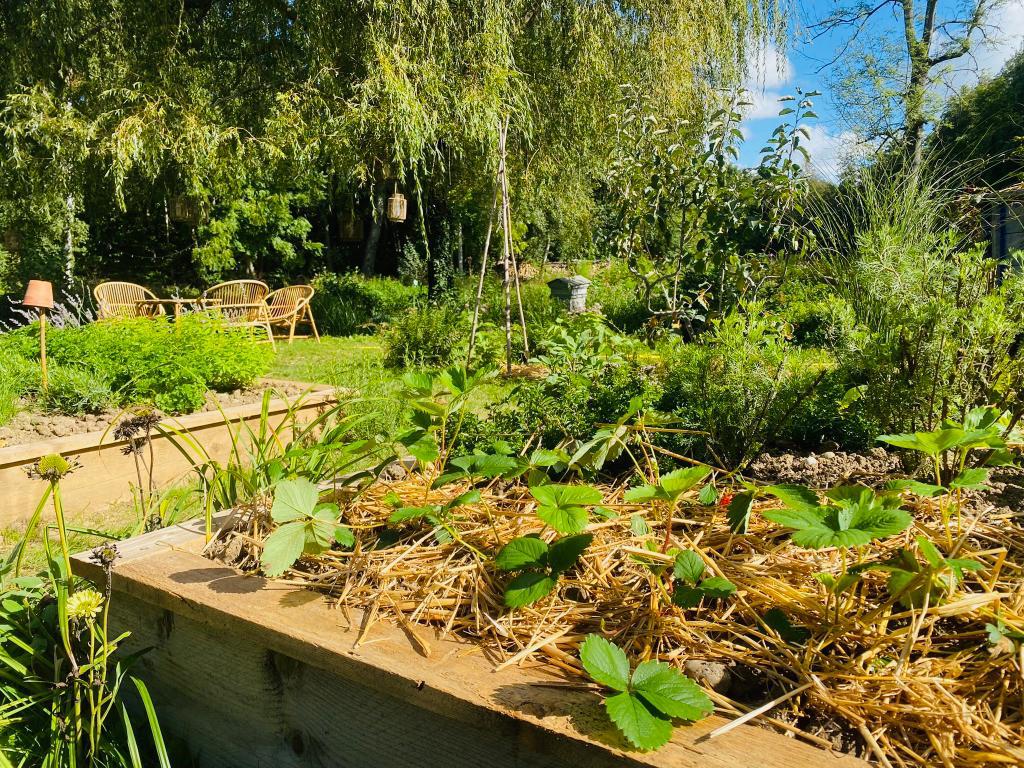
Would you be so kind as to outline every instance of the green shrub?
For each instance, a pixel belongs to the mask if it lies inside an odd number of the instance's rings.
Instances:
[[[482,415],[467,413],[460,434],[460,447],[466,450],[486,449],[497,440],[505,441],[518,453],[529,440],[531,446],[552,448],[567,441],[588,439],[593,436],[598,424],[615,422],[627,411],[633,397],[639,397],[646,408],[653,407],[661,397],[661,385],[654,367],[635,360],[622,360],[589,371],[586,375],[557,373],[542,381],[523,382],[504,400],[493,405]]]
[[[550,290],[544,281],[539,280],[521,283],[520,290],[523,306],[523,313],[531,338],[552,323],[563,313],[562,305],[550,297]],[[481,321],[504,329],[504,295],[502,283],[497,279],[486,280],[482,302]],[[510,292],[512,324],[519,325],[518,302],[514,286],[510,286]],[[473,295],[463,302],[472,310],[475,300],[475,285]]]
[[[428,305],[407,310],[387,326],[383,338],[385,348],[384,361],[386,366],[394,368],[417,367],[440,367],[448,365],[459,354],[464,352],[469,333],[469,320],[465,312],[459,308],[448,305],[439,306]]]
[[[810,288],[797,284],[786,289],[780,314],[791,326],[793,342],[800,346],[839,350],[848,348],[853,342],[856,331],[856,317],[852,307],[845,299],[820,287]]]
[[[598,308],[612,326],[621,332],[628,333],[635,333],[645,328],[651,319],[652,315],[642,294],[642,289],[638,280],[627,268],[624,262],[616,262],[611,266],[595,273],[588,289],[588,306]]]
[[[366,278],[356,273],[323,273],[315,277],[312,284],[316,291],[311,305],[321,332],[330,335],[348,335],[371,332],[381,325],[391,322],[403,313],[423,300],[427,294],[424,287],[406,285],[395,279],[382,277]]]
[[[98,414],[115,405],[117,400],[108,379],[96,370],[85,366],[70,365],[54,366],[49,371],[47,390],[41,394],[42,405],[47,410],[68,415],[76,415],[85,413]]]
[[[741,467],[779,436],[835,364],[834,359],[827,351],[797,348],[785,336],[786,323],[765,314],[763,305],[751,303],[721,319],[714,321],[708,334],[700,343],[678,344],[669,353],[666,362],[667,373],[661,409],[676,414],[683,428],[707,433],[702,436],[684,436],[669,440],[679,447],[732,469]]]
[[[269,345],[258,343],[246,329],[226,328],[215,319],[202,315],[187,315],[172,323],[142,318],[104,321],[74,328],[52,329],[48,335],[49,358],[55,367],[80,372],[72,375],[79,384],[85,384],[80,371],[99,372],[116,395],[119,404],[151,402],[168,413],[190,412],[202,408],[207,389],[227,391],[248,386],[267,370],[273,353]],[[11,332],[4,346],[8,351],[18,350],[37,371],[38,325]]]

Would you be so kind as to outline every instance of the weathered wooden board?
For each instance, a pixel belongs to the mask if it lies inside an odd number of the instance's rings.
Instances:
[[[851,757],[835,755],[756,726],[742,726],[710,742],[703,737],[726,721],[715,716],[692,726],[677,728],[671,744],[653,754],[628,751],[591,692],[540,685],[553,679],[540,669],[510,667],[499,671],[472,644],[434,637],[426,628],[417,628],[433,649],[428,658],[420,654],[400,628],[376,624],[357,648],[360,614],[343,612],[309,590],[242,574],[201,557],[197,523],[146,535],[120,545],[122,556],[113,573],[112,629],[132,631],[131,648],[152,647],[134,671],[151,686],[165,729],[203,768],[373,766],[568,768],[572,766],[651,766],[692,768],[851,768],[865,764]],[[96,579],[97,568],[81,555],[74,564],[78,572]]]
[[[43,489],[43,484],[27,475],[27,469],[35,464],[40,457],[51,454],[77,457],[82,467],[62,481],[63,499],[67,512],[72,517],[103,510],[113,503],[130,499],[132,483],[137,484],[134,458],[121,453],[126,442],[101,431],[0,448],[0,488],[3,494],[0,509],[0,527],[26,520],[32,515]],[[257,402],[211,412],[202,412],[167,420],[174,427],[190,431],[214,459],[227,460],[231,446],[231,436],[224,420],[229,419],[236,434],[240,423],[256,424],[260,418],[261,403]],[[154,479],[160,487],[180,480],[191,470],[187,460],[165,437],[157,435],[153,438],[154,458]],[[319,385],[310,385],[313,391],[304,397],[300,410],[312,416],[318,409],[336,401],[335,390]],[[270,410],[271,419],[283,419],[288,406],[283,400],[274,400]]]

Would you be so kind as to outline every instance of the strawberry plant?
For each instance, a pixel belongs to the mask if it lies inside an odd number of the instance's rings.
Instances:
[[[704,561],[698,553],[691,551],[682,551],[676,555],[673,572],[674,578],[674,585],[672,600],[675,605],[685,608],[693,608],[700,604],[702,600],[712,600],[729,598],[736,590],[736,586],[726,578],[717,576],[704,578],[706,567]]]
[[[472,489],[442,504],[411,506],[403,505],[401,500],[396,494],[390,494],[384,499],[393,506],[394,510],[388,518],[389,524],[399,524],[408,522],[425,520],[431,525],[435,527],[434,535],[438,545],[461,539],[453,527],[452,513],[456,508],[479,501],[481,497],[480,490]]]
[[[529,492],[540,503],[536,513],[540,519],[561,534],[572,534],[581,533],[589,522],[589,518],[587,508],[598,504],[602,501],[603,495],[599,489],[586,485],[545,484],[531,487]]]
[[[952,542],[952,533],[949,528],[949,521],[954,511],[960,517],[960,494],[966,490],[985,489],[990,471],[985,467],[1012,464],[1013,459],[1002,436],[1001,412],[995,407],[979,407],[971,410],[960,425],[944,420],[939,428],[928,432],[882,435],[878,439],[894,446],[923,453],[931,460],[934,476],[934,484],[908,479],[890,481],[886,487],[893,490],[908,490],[922,497],[945,496],[940,509],[948,541]],[[976,450],[988,451],[983,466],[967,467],[968,454]]]
[[[708,466],[700,465],[672,471],[660,477],[656,483],[636,487],[625,492],[624,500],[630,503],[663,502],[666,509],[664,524],[665,528],[663,551],[668,549],[671,533],[671,522],[680,497],[703,480],[711,471]]]
[[[505,571],[521,571],[507,585],[504,592],[505,604],[512,609],[534,603],[554,591],[560,575],[574,566],[594,538],[588,533],[554,540],[550,545],[536,536],[525,536],[511,540],[497,554],[495,564],[498,569]]]
[[[304,478],[279,481],[275,489],[270,518],[279,525],[265,540],[261,560],[265,575],[272,577],[281,575],[303,555],[314,555],[326,551],[336,542],[344,546],[353,546],[355,542],[351,529],[339,523],[340,510],[334,503],[320,503],[320,493],[315,484]]]
[[[869,488],[858,486],[843,486],[828,491],[826,495],[832,503],[820,505],[815,494],[808,489],[797,486],[788,486],[784,494],[779,493],[780,485],[766,490],[782,498],[787,507],[762,513],[766,519],[793,530],[791,537],[796,545],[810,549],[837,547],[842,549],[864,546],[873,540],[885,538],[900,533],[911,524],[910,514],[898,507],[899,499],[890,494],[877,494]]]
[[[646,661],[639,664],[631,672],[628,658],[620,648],[598,635],[590,634],[580,648],[580,659],[588,675],[596,682],[616,692],[604,699],[604,706],[611,720],[633,746],[642,750],[656,749],[664,745],[672,735],[673,719],[698,721],[713,711],[713,703],[701,687],[672,666],[660,661]]]
[[[963,580],[965,571],[981,571],[984,566],[975,560],[962,558],[946,558],[930,540],[923,536],[917,536],[916,542],[925,562],[921,563],[913,553],[903,548],[890,560],[874,567],[889,573],[887,588],[891,596],[906,608],[921,607],[926,601],[932,605],[938,604],[951,595]]]

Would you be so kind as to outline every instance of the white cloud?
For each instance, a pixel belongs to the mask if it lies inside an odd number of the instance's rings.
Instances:
[[[835,180],[845,164],[864,154],[866,150],[853,131],[845,130],[835,133],[820,125],[810,125],[806,127],[810,138],[802,143],[810,157],[809,170],[819,177],[830,180]]]
[[[784,95],[780,90],[793,80],[794,68],[788,55],[781,52],[773,44],[767,44],[758,49],[750,63],[743,86],[747,91],[752,105],[745,110],[745,117],[752,120],[777,116],[782,107],[777,100]]]

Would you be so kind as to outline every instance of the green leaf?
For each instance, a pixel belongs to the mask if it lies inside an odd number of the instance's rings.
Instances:
[[[504,594],[506,607],[515,608],[531,604],[541,599],[553,591],[557,583],[556,578],[540,571],[527,571],[515,577],[506,587]]]
[[[551,544],[549,549],[548,562],[553,573],[562,573],[574,565],[593,540],[593,536],[589,534],[584,534],[560,539]]]
[[[632,745],[643,750],[656,749],[664,745],[671,738],[673,727],[669,720],[654,716],[638,696],[623,692],[607,698],[604,703],[609,717]]]
[[[694,487],[710,473],[710,468],[705,466],[694,466],[673,471],[660,477],[659,484],[668,496],[674,499]]]
[[[394,524],[422,518],[432,514],[436,511],[435,507],[431,505],[426,506],[402,507],[392,512],[388,519],[389,523]]]
[[[590,522],[586,510],[581,507],[558,507],[542,506],[537,509],[537,516],[544,522],[560,533],[567,534],[573,534],[582,532]]]
[[[916,480],[900,478],[892,480],[886,482],[884,487],[888,490],[899,491],[908,491],[918,496],[925,498],[933,497],[941,494],[945,492],[945,488],[941,486],[925,483]]]
[[[640,537],[649,535],[650,529],[643,517],[635,513],[630,517],[630,529],[633,536]]]
[[[682,551],[676,555],[673,574],[675,579],[679,580],[691,585],[696,585],[702,577],[705,570],[705,563],[698,553],[691,551]]]
[[[514,539],[507,543],[499,552],[495,560],[496,567],[502,570],[518,570],[528,568],[547,568],[548,545],[542,540],[531,535]]]
[[[339,525],[335,528],[334,535],[334,539],[340,544],[345,547],[352,548],[355,544],[355,538],[353,532],[348,526],[343,525]]]
[[[703,580],[700,585],[700,589],[706,598],[715,599],[725,599],[731,596],[736,590],[736,586],[726,578],[717,576]]]
[[[738,534],[744,534],[748,531],[749,520],[753,505],[754,495],[753,491],[746,491],[741,493],[736,494],[730,502],[727,511],[727,515],[731,532]]]
[[[624,501],[628,503],[641,503],[657,499],[665,499],[664,493],[660,487],[651,485],[645,485],[626,490],[624,497]]]
[[[681,582],[675,584],[672,595],[672,600],[673,604],[686,609],[693,608],[699,605],[704,596],[703,591],[698,587],[692,586]]]
[[[624,651],[613,643],[596,634],[589,634],[580,648],[580,659],[588,675],[597,682],[618,691],[626,691],[629,685],[630,667],[628,659]]]
[[[698,495],[698,499],[700,503],[706,506],[710,506],[715,504],[719,497],[718,492],[714,485],[709,483],[702,487],[702,488]]]
[[[281,481],[275,489],[273,504],[271,510],[271,516],[274,521],[280,523],[285,523],[306,518],[312,515],[319,502],[320,492],[312,482],[305,478]]]
[[[306,524],[300,521],[288,522],[274,530],[265,540],[261,560],[264,572],[269,577],[279,576],[292,566],[302,554],[306,541]]]
[[[792,484],[780,484],[764,488],[764,491],[779,499],[790,509],[802,512],[819,508],[819,501],[817,495],[809,489],[803,486]]]
[[[974,468],[966,468],[950,481],[950,487],[965,490],[982,490],[987,488],[986,484],[989,478],[989,471],[981,466]]]
[[[437,443],[433,436],[428,434],[421,437],[407,447],[408,452],[421,464],[427,464],[436,460],[440,455]]]
[[[538,502],[545,506],[557,507],[586,506],[600,503],[603,498],[601,491],[594,487],[583,485],[571,485],[549,484],[530,488],[530,492]]]
[[[787,615],[780,608],[771,608],[763,617],[765,624],[778,633],[781,639],[788,644],[800,644],[806,641],[810,636],[810,632],[804,627],[793,625]]]
[[[494,454],[478,456],[474,464],[474,474],[484,478],[509,477],[522,473],[527,467],[526,463],[515,457]]]
[[[647,661],[638,665],[634,671],[631,680],[631,688],[660,713],[669,717],[693,721],[699,720],[712,712],[714,708],[710,698],[700,686],[673,667],[663,662],[655,661]]]

